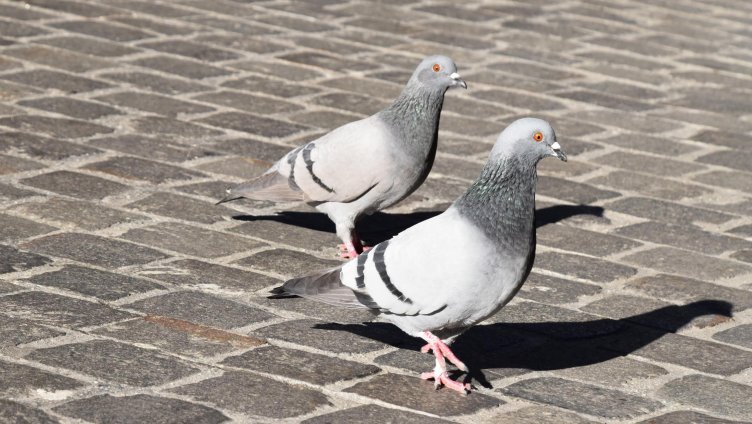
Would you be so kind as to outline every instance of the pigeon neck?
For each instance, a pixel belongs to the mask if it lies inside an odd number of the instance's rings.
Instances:
[[[428,90],[408,84],[398,98],[382,112],[382,116],[400,135],[399,140],[409,144],[416,144],[420,146],[435,142],[439,124],[439,119],[442,108],[445,90]]]
[[[537,176],[535,163],[516,158],[502,157],[493,159],[484,168],[481,175],[455,203],[460,213],[468,218],[486,234],[498,247],[506,252],[526,253],[534,243],[534,223],[535,189]]]

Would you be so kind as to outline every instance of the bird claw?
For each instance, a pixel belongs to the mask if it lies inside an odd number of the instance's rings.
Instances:
[[[461,393],[461,394],[466,395],[471,391],[471,387],[469,383],[463,383],[451,379],[448,375],[446,371],[435,371],[431,372],[425,372],[421,374],[421,379],[427,380],[434,379],[434,388],[437,390],[443,386]]]
[[[439,349],[440,353],[461,371],[468,372],[467,366],[460,360],[456,356],[446,344],[440,340],[433,343],[429,343],[425,345],[420,349],[422,353],[426,353],[430,350],[434,349],[434,346]]]
[[[338,245],[339,253],[340,257],[344,259],[353,259],[358,257],[359,253],[355,246],[349,246],[343,243]],[[361,253],[369,250],[372,248],[369,246],[363,246],[359,245],[362,251]]]

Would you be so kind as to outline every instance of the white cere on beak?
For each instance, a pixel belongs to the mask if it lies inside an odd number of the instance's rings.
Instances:
[[[452,73],[450,76],[453,80],[457,80],[460,79],[460,75],[456,72]]]
[[[555,150],[560,150],[561,148],[561,147],[558,142],[554,142],[550,147]]]

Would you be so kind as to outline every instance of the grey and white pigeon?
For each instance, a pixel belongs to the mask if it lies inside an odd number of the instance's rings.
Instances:
[[[367,118],[344,125],[319,138],[289,152],[261,176],[232,188],[220,203],[243,198],[280,202],[291,201],[305,201],[327,215],[335,223],[337,236],[343,241],[342,250],[347,252],[344,256],[352,258],[363,251],[363,247],[355,229],[355,222],[364,214],[369,214],[396,204],[417,189],[424,181],[432,166],[436,152],[440,114],[447,89],[460,86],[467,89],[467,84],[460,78],[453,60],[444,56],[432,56],[423,60],[414,72],[399,97],[385,109]]]
[[[470,390],[470,386],[450,379],[447,374],[446,359],[467,372],[466,366],[447,347],[456,337],[473,325],[493,315],[515,295],[527,277],[533,265],[536,242],[534,215],[537,162],[543,158],[551,156],[567,161],[549,122],[533,118],[524,118],[514,122],[501,133],[479,178],[442,214],[417,224],[339,267],[290,280],[271,292],[280,295],[296,295],[343,307],[369,308],[410,335],[424,339],[427,343],[421,351],[432,350],[436,360],[435,371],[422,374],[423,379],[434,379],[437,388],[443,385],[464,393]]]

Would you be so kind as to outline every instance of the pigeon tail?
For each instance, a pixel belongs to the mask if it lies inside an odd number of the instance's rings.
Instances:
[[[340,278],[341,267],[336,267],[330,269],[298,278],[289,280],[282,285],[271,290],[271,293],[276,297],[283,297],[298,296],[312,299],[336,306],[352,308],[379,308],[371,297],[364,293],[356,291],[344,285]]]
[[[277,172],[270,172],[257,177],[252,180],[229,189],[225,198],[216,203],[219,204],[243,198],[258,200],[264,200],[276,202],[301,201],[305,200],[305,195],[298,187],[290,185],[289,178]]]

